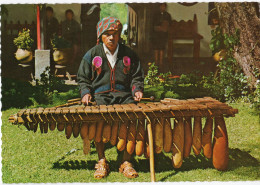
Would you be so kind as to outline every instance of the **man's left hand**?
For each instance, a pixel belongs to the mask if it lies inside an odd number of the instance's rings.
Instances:
[[[140,91],[136,91],[138,92],[135,92],[135,95],[134,100],[136,101],[140,101],[142,99],[143,95],[144,94]]]

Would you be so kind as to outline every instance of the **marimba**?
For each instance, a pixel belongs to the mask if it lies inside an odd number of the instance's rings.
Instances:
[[[105,143],[109,142],[116,147],[120,151],[126,150],[130,154],[135,153],[139,156],[144,154],[146,158],[150,158],[150,163],[151,181],[155,181],[154,160],[154,152],[159,153],[163,151],[172,153],[172,163],[174,168],[180,168],[182,164],[183,158],[187,158],[190,154],[192,148],[195,155],[199,155],[203,151],[205,158],[212,158],[213,166],[219,170],[226,170],[228,165],[228,137],[224,117],[234,116],[239,111],[210,97],[182,100],[166,98],[158,102],[154,102],[131,104],[98,105],[90,106],[77,105],[71,106],[76,103],[70,101],[65,105],[58,107],[45,108],[23,109],[16,114],[10,116],[9,121],[14,124],[23,124],[27,129],[36,132],[39,126],[42,133],[47,133],[49,129],[54,131],[56,127],[60,132],[65,130],[65,134],[68,139],[73,135],[75,138],[80,135],[83,140],[83,150],[86,155],[90,151],[90,140],[101,141]],[[202,117],[207,118],[203,130],[202,128]]]

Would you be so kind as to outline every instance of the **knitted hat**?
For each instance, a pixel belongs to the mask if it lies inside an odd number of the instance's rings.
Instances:
[[[122,30],[122,25],[118,18],[112,17],[106,17],[104,18],[97,23],[97,43],[99,43],[99,40],[101,36],[104,32],[112,30],[119,31],[121,32]]]

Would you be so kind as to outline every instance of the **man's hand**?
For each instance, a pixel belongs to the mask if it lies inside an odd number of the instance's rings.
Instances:
[[[136,101],[140,101],[142,99],[143,95],[144,94],[140,91],[136,91],[138,92],[135,92],[135,95],[134,100]]]
[[[91,101],[92,97],[90,94],[85,94],[87,95],[84,95],[81,101],[83,103],[89,105],[87,104]]]

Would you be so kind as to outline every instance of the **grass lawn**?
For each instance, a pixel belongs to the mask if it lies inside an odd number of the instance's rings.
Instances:
[[[19,127],[11,124],[8,121],[9,115],[16,113],[19,109],[9,109],[2,112],[2,179],[4,183],[37,183],[78,182],[132,182],[137,181],[146,182],[150,182],[149,164],[149,160],[142,157],[135,157],[133,161],[137,171],[139,172],[139,177],[135,179],[128,179],[118,172],[117,152],[115,147],[107,146],[106,155],[109,162],[111,172],[107,178],[99,180],[93,179],[94,166],[98,158],[94,147],[91,148],[91,154],[87,156],[83,154],[82,145],[82,141],[80,137],[67,140],[65,136],[64,132],[54,131],[50,131],[46,134],[41,134],[39,130],[35,133],[31,131],[27,131],[23,125]],[[260,180],[259,156],[260,146],[260,133],[259,115],[249,108],[249,104],[241,103],[231,104],[231,106],[239,109],[239,113],[233,118],[227,118],[226,121],[228,131],[230,160],[228,170],[224,172],[218,171],[213,168],[212,161],[205,158],[201,155],[198,156],[192,155],[185,160],[181,168],[177,170],[173,168],[171,164],[170,153],[162,153],[155,156],[156,181],[233,181]]]

